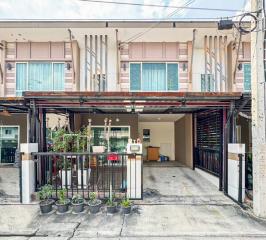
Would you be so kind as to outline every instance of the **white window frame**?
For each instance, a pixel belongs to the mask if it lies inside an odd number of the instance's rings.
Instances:
[[[140,64],[140,68],[141,70],[140,72],[141,76],[141,80],[140,82],[141,86],[141,90],[142,88],[142,67],[143,63],[154,64],[152,63],[166,64],[166,70],[165,74],[166,88],[167,88],[166,90],[154,91],[157,92],[178,92],[180,88],[179,83],[179,67],[180,63],[178,62],[152,62],[149,61],[145,62],[129,62],[129,91],[132,92],[149,92],[151,91],[137,90],[132,90],[131,87],[131,80],[130,76],[131,70],[131,64]],[[178,89],[176,90],[168,90],[168,81],[167,75],[168,69],[168,64],[177,64],[178,72]]]
[[[27,66],[27,67],[26,87],[27,89],[23,91],[24,90],[17,90],[17,79],[16,70],[15,71],[15,82],[16,90],[15,88],[16,94],[16,96],[18,91],[22,91],[20,92],[22,93],[26,91],[29,91],[29,63],[48,63],[52,64],[52,68],[53,88],[52,90],[43,91],[45,90],[33,90],[31,91],[38,92],[43,92],[54,91],[54,64],[63,64],[65,69],[65,62],[60,62],[62,61],[56,62],[56,61],[51,62],[47,61],[29,61],[25,62],[16,62],[16,68],[17,70],[17,64],[26,64]],[[56,90],[56,91],[63,92],[64,92],[64,88],[63,90]],[[65,82],[65,76],[64,77],[64,84]],[[65,70],[64,73],[65,74]]]

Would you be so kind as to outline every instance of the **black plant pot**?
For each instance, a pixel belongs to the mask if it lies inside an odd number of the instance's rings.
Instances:
[[[82,203],[72,203],[72,209],[74,213],[79,213],[84,211],[84,202],[80,202]]]
[[[131,206],[125,207],[122,206],[122,210],[123,214],[130,214],[131,212]]]
[[[99,212],[101,207],[101,202],[102,204],[101,200],[97,200],[97,202],[95,203],[89,203],[91,202],[88,203],[89,209],[92,214],[95,214]]]
[[[57,210],[59,213],[66,213],[69,209],[69,205],[70,201],[68,200],[67,199],[66,203],[62,204],[61,205],[58,201],[56,202]]]
[[[42,214],[46,214],[52,211],[52,205],[54,204],[54,200],[50,199],[49,200],[41,201],[40,204],[40,209]]]
[[[111,213],[112,214],[116,212],[116,207],[118,206],[115,205],[113,206],[107,206],[107,213]]]

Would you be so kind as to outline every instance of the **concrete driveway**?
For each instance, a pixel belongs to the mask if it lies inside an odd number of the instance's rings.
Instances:
[[[0,204],[7,203],[18,203],[20,202],[20,198],[19,193],[20,195],[19,188],[19,168],[17,168],[10,166],[0,166]]]
[[[195,171],[192,170],[186,167],[176,166],[178,167],[144,167],[143,172],[143,177],[144,199],[143,203],[158,204],[206,204],[210,205],[215,204],[232,204],[234,203],[230,200],[211,183]]]
[[[100,214],[92,215],[87,212],[77,215],[70,212],[64,215],[54,213],[47,215],[39,215],[38,205],[16,205],[0,205],[0,235],[8,237],[7,239],[80,239],[146,239],[258,239],[266,239],[266,222],[262,220],[256,219],[245,212],[237,205],[227,198],[212,185],[198,174],[189,169],[185,168],[176,167],[174,168],[144,168],[144,181],[145,197],[143,201],[136,202],[132,214],[125,216],[118,212],[113,215],[107,215],[104,208],[103,208]],[[16,238],[12,235],[20,235]]]

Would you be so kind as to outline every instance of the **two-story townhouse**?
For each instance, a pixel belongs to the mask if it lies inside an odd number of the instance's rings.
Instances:
[[[90,118],[96,135],[100,136],[105,118],[112,119],[114,140],[111,151],[124,151],[128,138],[135,139],[139,138],[143,141],[144,159],[157,161],[160,155],[166,155],[170,160],[180,162],[190,168],[199,168],[219,177],[219,189],[226,188],[226,177],[227,171],[226,158],[226,147],[228,142],[245,142],[248,150],[251,145],[248,115],[250,108],[250,61],[251,55],[249,35],[244,35],[239,43],[239,33],[234,30],[218,31],[216,21],[167,21],[163,22],[139,21],[28,21],[0,21],[1,55],[1,106],[0,127],[6,129],[18,129],[17,147],[24,142],[38,142],[41,150],[46,150],[46,128],[52,129],[66,123],[74,131],[87,124]],[[148,154],[148,147],[153,147],[153,157]],[[1,157],[0,162],[4,162]]]

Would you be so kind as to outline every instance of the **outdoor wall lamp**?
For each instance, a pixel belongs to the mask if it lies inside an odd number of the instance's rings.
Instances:
[[[127,65],[126,67],[126,63],[123,63],[123,70],[126,71]]]
[[[187,70],[187,63],[183,63],[182,66],[182,70],[185,71]]]
[[[238,68],[239,71],[243,70],[242,69],[242,63],[239,63],[237,68]]]
[[[6,66],[7,70],[12,70],[12,64],[11,63],[7,63]]]
[[[66,67],[68,71],[69,70],[71,69],[71,64],[70,63],[66,63]]]

